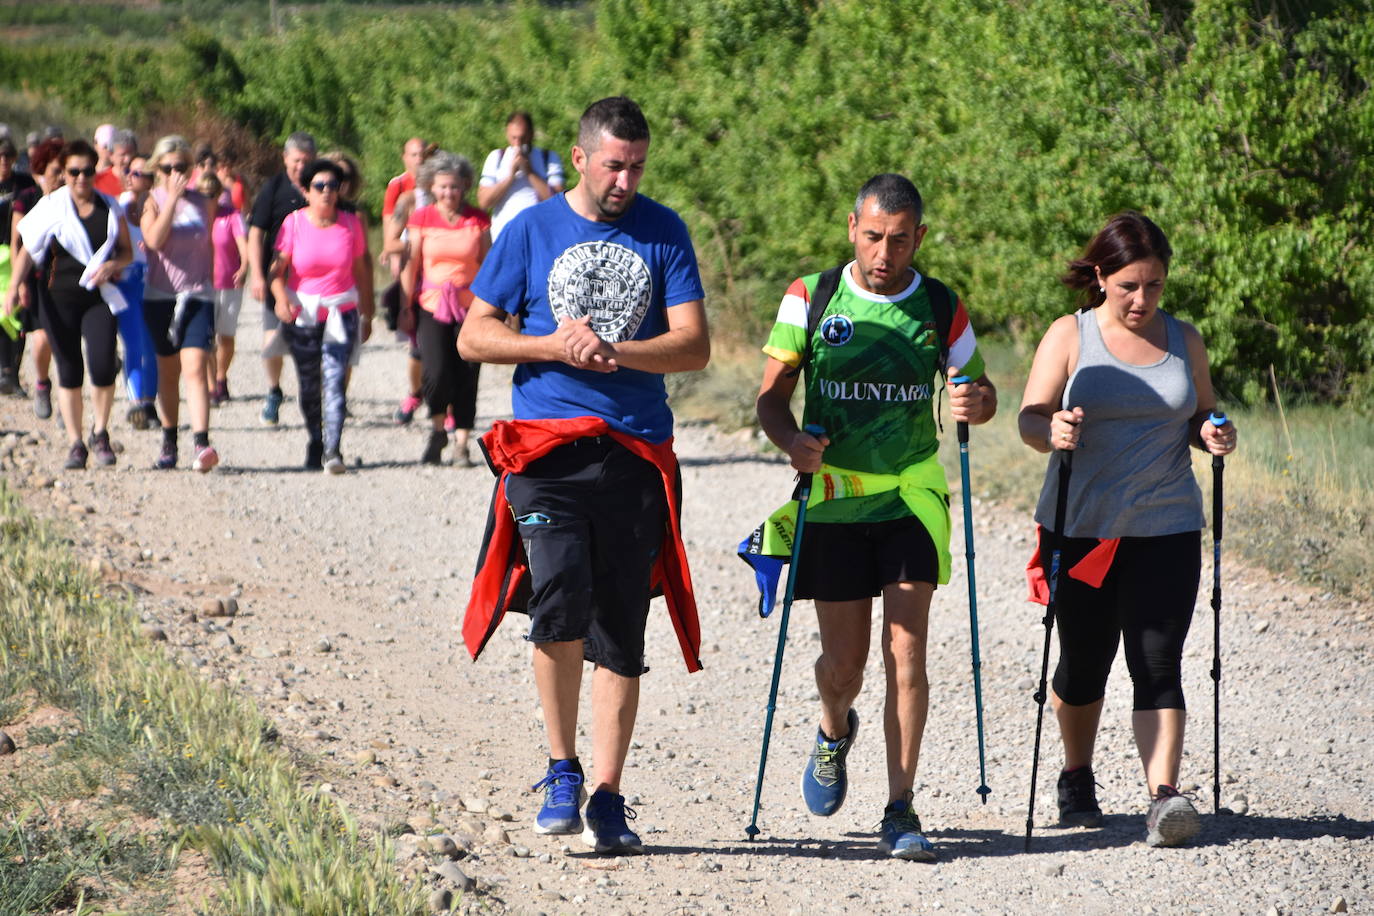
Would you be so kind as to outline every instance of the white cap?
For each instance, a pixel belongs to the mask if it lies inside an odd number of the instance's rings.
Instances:
[[[102,124],[95,129],[94,136],[94,141],[96,146],[108,149],[112,147],[116,127],[112,124]]]

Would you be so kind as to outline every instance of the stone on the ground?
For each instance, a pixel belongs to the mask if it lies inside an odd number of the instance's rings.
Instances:
[[[449,882],[463,892],[470,892],[475,886],[474,880],[462,871],[460,867],[451,860],[446,860],[431,869],[431,872]]]
[[[199,611],[202,616],[213,618],[226,616],[224,606],[221,600],[217,598],[206,598],[200,605]]]
[[[1337,896],[1332,902],[1329,908],[1329,913],[1344,913],[1348,911],[1348,906],[1347,902],[1343,896]]]
[[[452,837],[446,834],[436,834],[422,839],[421,848],[425,851],[442,856],[449,859],[457,859],[462,857],[464,853]]]
[[[496,824],[492,824],[483,831],[482,836],[486,842],[505,845],[510,843],[509,836],[505,829]]]
[[[0,756],[11,755],[17,751],[17,747],[14,741],[7,733],[0,731]]]
[[[444,913],[449,911],[452,905],[453,896],[451,891],[445,888],[435,889],[429,896],[428,905],[430,913]]]
[[[315,642],[312,649],[317,653],[328,653],[332,651],[333,645],[331,641],[326,637],[322,637]]]
[[[146,624],[141,627],[141,632],[144,638],[153,641],[167,641],[168,637],[165,631],[161,627],[154,624]]]
[[[370,749],[360,751],[356,752],[352,755],[352,759],[355,764],[361,766],[369,766],[377,763],[377,756],[375,751]]]

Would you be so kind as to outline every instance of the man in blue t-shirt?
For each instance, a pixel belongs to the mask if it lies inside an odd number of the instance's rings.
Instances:
[[[547,792],[534,829],[545,834],[577,833],[600,853],[642,852],[644,847],[628,826],[620,781],[637,709],[651,574],[672,521],[664,482],[672,472],[645,459],[663,452],[673,430],[662,374],[702,369],[709,358],[709,337],[695,255],[686,227],[674,211],[636,193],[651,140],[643,114],[633,101],[619,96],[591,104],[581,119],[570,162],[581,178],[573,189],[522,211],[500,234],[471,287],[475,297],[458,338],[464,359],[514,365],[513,416],[541,434],[567,439],[517,472],[503,475],[504,495],[516,520],[528,564],[530,631],[536,684],[544,711],[550,758],[541,786]],[[592,702],[595,774],[583,829],[584,774],[574,748],[583,658],[594,663]],[[520,332],[507,325],[511,314],[520,317]]]

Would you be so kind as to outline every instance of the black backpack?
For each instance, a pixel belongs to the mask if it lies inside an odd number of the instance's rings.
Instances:
[[[814,336],[825,310],[838,288],[843,271],[848,264],[842,264],[821,273],[809,304],[805,342],[801,360],[797,367],[788,374],[795,375],[808,367],[812,352]],[[924,276],[921,281],[927,288],[935,323],[939,350],[937,368],[942,378],[945,378],[949,352],[948,339],[953,317],[953,295],[947,286],[932,277]]]

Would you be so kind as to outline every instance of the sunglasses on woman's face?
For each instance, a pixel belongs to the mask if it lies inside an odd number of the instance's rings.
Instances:
[[[97,170],[94,166],[88,166],[81,168],[74,167],[66,169],[67,174],[72,178],[83,176],[90,178],[95,175]]]
[[[311,186],[314,190],[322,192],[327,191],[332,191],[337,192],[341,186],[339,181],[321,181],[313,182]]]
[[[131,170],[128,174],[131,179],[150,179],[154,176],[152,173],[138,170]]]
[[[185,173],[189,171],[189,167],[186,163],[180,162],[170,164],[159,164],[158,169],[165,175],[169,175],[174,171],[181,173]]]

